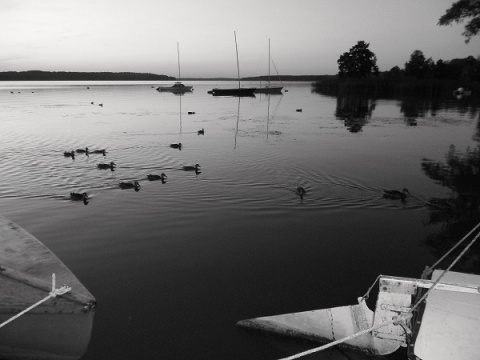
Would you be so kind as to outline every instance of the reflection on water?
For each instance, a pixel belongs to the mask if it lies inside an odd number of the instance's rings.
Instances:
[[[193,92],[183,96],[157,92],[151,84],[83,83],[38,84],[26,83],[0,84],[0,168],[1,172],[0,211],[38,237],[68,265],[99,301],[92,341],[84,359],[180,358],[251,359],[277,359],[311,346],[270,338],[266,341],[235,328],[236,321],[247,318],[353,304],[379,274],[415,277],[469,230],[478,215],[478,170],[479,108],[469,100],[415,101],[403,99],[376,100],[347,97],[334,98],[311,93],[309,84],[293,82],[282,96],[271,97],[261,94],[254,98],[210,97],[207,90],[231,85],[198,81]],[[334,350],[317,356],[321,359],[363,359],[363,356]],[[402,200],[383,197],[384,190],[408,188],[411,195]],[[476,249],[460,268],[478,271]],[[88,194],[88,206],[71,198],[70,193]],[[201,164],[199,175],[182,167]],[[132,189],[122,190],[120,183],[134,184]],[[169,145],[182,143],[181,152]],[[90,151],[77,154],[76,148]]]
[[[434,198],[429,199],[430,211],[430,224],[442,224],[441,231],[430,235],[424,241],[437,256],[442,256],[444,252],[455,244],[463,235],[466,228],[473,227],[479,222],[480,216],[480,146],[474,149],[469,149],[464,153],[459,152],[452,145],[446,155],[446,163],[426,159],[422,160],[422,167],[426,175],[439,184],[451,190],[448,197]],[[477,243],[461,260],[458,267],[461,271],[470,272],[476,272],[480,267],[480,247]],[[452,261],[459,253],[455,253],[448,260]]]
[[[375,108],[375,101],[365,98],[355,97],[349,96],[351,97],[337,97],[337,106],[335,115],[338,119],[343,120],[346,128],[351,132],[355,133],[361,131],[363,126],[367,124],[369,117],[370,119]]]

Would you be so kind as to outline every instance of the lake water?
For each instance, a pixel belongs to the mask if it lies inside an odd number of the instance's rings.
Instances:
[[[428,175],[429,164],[445,164],[452,144],[461,157],[477,147],[479,138],[479,106],[469,100],[452,98],[432,103],[424,100],[365,100],[330,97],[312,93],[310,83],[288,83],[284,95],[258,95],[254,98],[213,97],[206,92],[214,87],[230,87],[236,83],[193,82],[194,92],[182,96],[154,91],[156,83],[0,83],[0,213],[19,224],[41,240],[72,270],[98,301],[91,344],[83,359],[278,359],[313,346],[247,332],[234,326],[241,319],[354,304],[380,274],[418,278],[425,265],[430,265],[451,246],[436,240],[456,226],[456,234],[465,235],[479,211],[457,209],[453,215],[428,206],[434,198],[456,198],[460,189]],[[364,359],[360,354],[330,350],[307,359]],[[408,189],[412,195],[404,201],[383,198],[383,189]],[[84,148],[108,150],[106,155],[95,154],[64,157],[64,152]],[[70,192],[87,192],[91,198],[88,205],[68,199]],[[139,180],[140,191],[119,189],[118,182]],[[147,181],[147,174],[167,174],[167,182]],[[99,162],[118,164],[115,171],[96,169]],[[200,173],[184,171],[182,165],[201,165]],[[475,258],[461,269],[479,272]],[[303,200],[294,192],[298,185],[307,189]],[[182,150],[170,148],[170,143],[182,142]]]

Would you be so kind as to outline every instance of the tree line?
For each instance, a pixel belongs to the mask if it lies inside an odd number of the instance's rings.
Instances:
[[[176,78],[165,75],[160,75],[148,73],[118,72],[120,73],[110,72],[55,72],[35,70],[18,72],[14,71],[4,72],[0,72],[0,81],[147,81],[151,80],[154,81],[173,80]]]

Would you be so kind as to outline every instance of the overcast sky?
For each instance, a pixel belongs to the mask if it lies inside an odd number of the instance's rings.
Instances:
[[[181,77],[235,77],[237,73],[234,34],[236,30],[239,53],[241,76],[256,76],[268,73],[268,39],[271,38],[271,55],[280,74],[336,74],[338,70],[337,60],[342,53],[347,51],[360,40],[370,43],[370,50],[376,54],[379,70],[386,71],[397,65],[402,68],[414,50],[421,50],[427,58],[448,60],[480,55],[480,36],[475,36],[468,45],[463,42],[463,25],[437,26],[437,22],[454,1],[450,0],[183,0],[0,0],[0,71],[46,70],[51,71],[78,71],[147,72],[177,76],[177,41],[180,43]]]

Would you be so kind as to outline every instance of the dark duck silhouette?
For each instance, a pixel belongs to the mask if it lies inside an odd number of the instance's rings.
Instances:
[[[75,201],[83,201],[84,204],[87,205],[90,198],[87,194],[86,192],[80,193],[71,192],[70,194],[70,198]]]
[[[73,160],[75,156],[75,152],[72,150],[71,152],[65,151],[64,154],[65,157],[71,157]]]
[[[303,200],[304,195],[306,194],[306,190],[302,187],[300,186],[296,188],[296,194],[299,195],[302,200]]]
[[[409,190],[405,188],[401,191],[397,190],[384,190],[383,195],[384,198],[392,199],[397,200],[399,199],[403,201],[404,200],[409,196],[410,196]]]
[[[163,173],[160,175],[152,174],[148,174],[147,177],[148,180],[151,181],[160,180],[164,183],[166,180],[167,176]]]
[[[96,149],[98,150],[94,150],[90,153],[97,154],[102,154],[102,155],[106,156],[106,150],[104,149]]]
[[[170,144],[171,149],[172,148],[181,150],[182,148],[182,144],[180,143],[176,144],[178,143],[172,143],[174,144]]]
[[[200,130],[198,130],[197,134],[200,135],[204,135],[204,129],[203,128]]]
[[[78,149],[77,148],[76,153],[83,153],[87,155],[89,154],[89,150],[87,146],[85,149]]]
[[[134,188],[137,192],[140,188],[140,185],[137,180],[133,182],[121,182],[119,183],[119,187],[122,189],[130,189]]]
[[[100,169],[111,169],[113,172],[114,168],[115,170],[116,164],[113,162],[108,163],[110,164],[100,163],[96,166]]]
[[[190,166],[192,165],[185,166],[184,164],[183,169],[183,170],[188,171],[197,171],[198,173],[200,166],[201,165],[197,164],[194,166]]]

